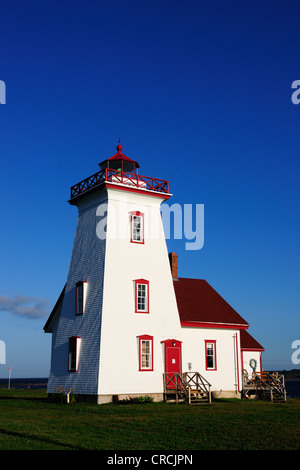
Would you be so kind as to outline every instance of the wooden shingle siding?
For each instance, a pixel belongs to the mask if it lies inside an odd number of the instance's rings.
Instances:
[[[82,210],[79,214],[70,265],[60,317],[56,330],[53,334],[52,359],[51,370],[48,385],[48,393],[53,392],[54,387],[64,386],[64,388],[72,388],[79,394],[97,394],[98,386],[98,380],[100,345],[103,289],[103,282],[105,259],[105,250],[106,240],[100,240],[96,235],[96,224],[98,220],[96,216],[97,204]],[[68,372],[68,338],[76,334],[82,338],[77,372]],[[76,288],[76,283],[83,279],[87,282],[87,291],[85,309],[85,316],[75,316]]]

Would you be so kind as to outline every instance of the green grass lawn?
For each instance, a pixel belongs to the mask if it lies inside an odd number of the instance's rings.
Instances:
[[[299,417],[300,399],[291,399],[285,404],[274,404],[265,401],[251,400],[215,400],[212,405],[194,406],[159,403],[133,404],[119,404],[97,405],[86,403],[78,403],[62,404],[49,402],[45,391],[37,390],[0,389],[0,450],[76,450],[155,450],[160,451],[169,450],[290,450],[299,449],[300,435]]]

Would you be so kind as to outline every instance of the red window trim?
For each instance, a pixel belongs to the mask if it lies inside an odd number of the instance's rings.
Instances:
[[[205,365],[206,371],[216,371],[217,369],[217,363],[216,346],[216,340],[205,340]],[[214,366],[213,368],[207,367],[207,344],[209,344],[212,343],[214,344]]]
[[[76,288],[75,305],[75,314],[78,315],[84,315],[85,303],[85,284],[87,284],[87,282],[85,281],[78,281],[76,284]],[[82,312],[78,312],[77,309],[78,305],[77,300],[77,290],[79,286],[82,286]]]
[[[153,371],[154,370],[153,365],[154,364],[153,359],[153,336],[147,335],[141,335],[136,337],[139,339],[139,371],[143,371],[144,372],[149,371]],[[144,368],[142,367],[141,354],[142,352],[141,343],[143,340],[147,340],[151,342],[151,346],[150,344],[151,350],[151,367],[149,368]]]
[[[140,244],[144,244],[144,213],[137,211],[131,211],[130,214],[130,241],[131,243]],[[141,241],[133,240],[133,216],[137,216],[141,217],[142,233]]]
[[[162,192],[158,192],[156,193],[152,190],[141,189],[137,189],[130,187],[123,187],[117,183],[109,183],[105,182],[105,187],[114,189],[117,187],[118,190],[128,191],[131,192],[135,192],[141,194],[145,194],[152,196],[159,197],[163,200],[167,200],[171,198],[170,194],[169,194]]]
[[[262,360],[262,352],[265,350],[259,349],[253,349],[241,348],[241,359],[242,369],[244,365],[244,352],[257,352],[259,353],[260,367],[260,371],[263,371]]]
[[[164,360],[165,372],[167,372],[169,368],[169,364],[167,358],[167,349],[170,348],[174,348],[179,349],[179,355],[180,361],[179,365],[180,375],[182,374],[182,341],[174,339],[168,339],[166,340],[162,340],[160,344],[164,344]],[[173,388],[173,384],[170,384],[171,388]]]
[[[149,314],[149,281],[144,279],[136,279],[138,280],[134,280],[135,284],[135,313],[144,313]],[[146,310],[138,310],[138,284],[148,285],[147,286],[147,297]]]
[[[240,329],[238,330],[244,329],[248,329],[249,325],[233,324],[220,323],[208,322],[203,322],[185,321],[181,321],[181,326],[183,327],[198,328],[213,328],[234,329]]]
[[[81,337],[77,336],[73,336],[69,338],[68,358],[68,372],[77,372],[78,358],[78,339],[81,339]],[[75,368],[71,368],[71,364],[70,357],[72,342],[74,342],[75,340]]]

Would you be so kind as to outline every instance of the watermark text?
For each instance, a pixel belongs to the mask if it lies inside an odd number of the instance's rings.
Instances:
[[[6,346],[4,341],[0,340],[0,364],[6,364]]]

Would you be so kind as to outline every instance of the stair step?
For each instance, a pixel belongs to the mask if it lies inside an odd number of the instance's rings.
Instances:
[[[198,405],[210,403],[211,399],[210,390],[211,385],[197,372],[189,372],[181,375],[177,373],[173,374],[165,374],[164,377],[165,399],[166,402],[181,402],[183,401],[188,404],[194,405]],[[209,389],[209,392],[205,390],[206,385]],[[171,386],[175,386],[171,390]]]
[[[183,403],[186,401],[183,399],[177,399],[179,400],[173,399],[168,399],[167,402],[170,403]]]
[[[189,404],[192,406],[200,406],[204,405],[208,405],[212,404],[208,402],[210,401],[204,401],[206,402],[201,402],[193,403]]]

